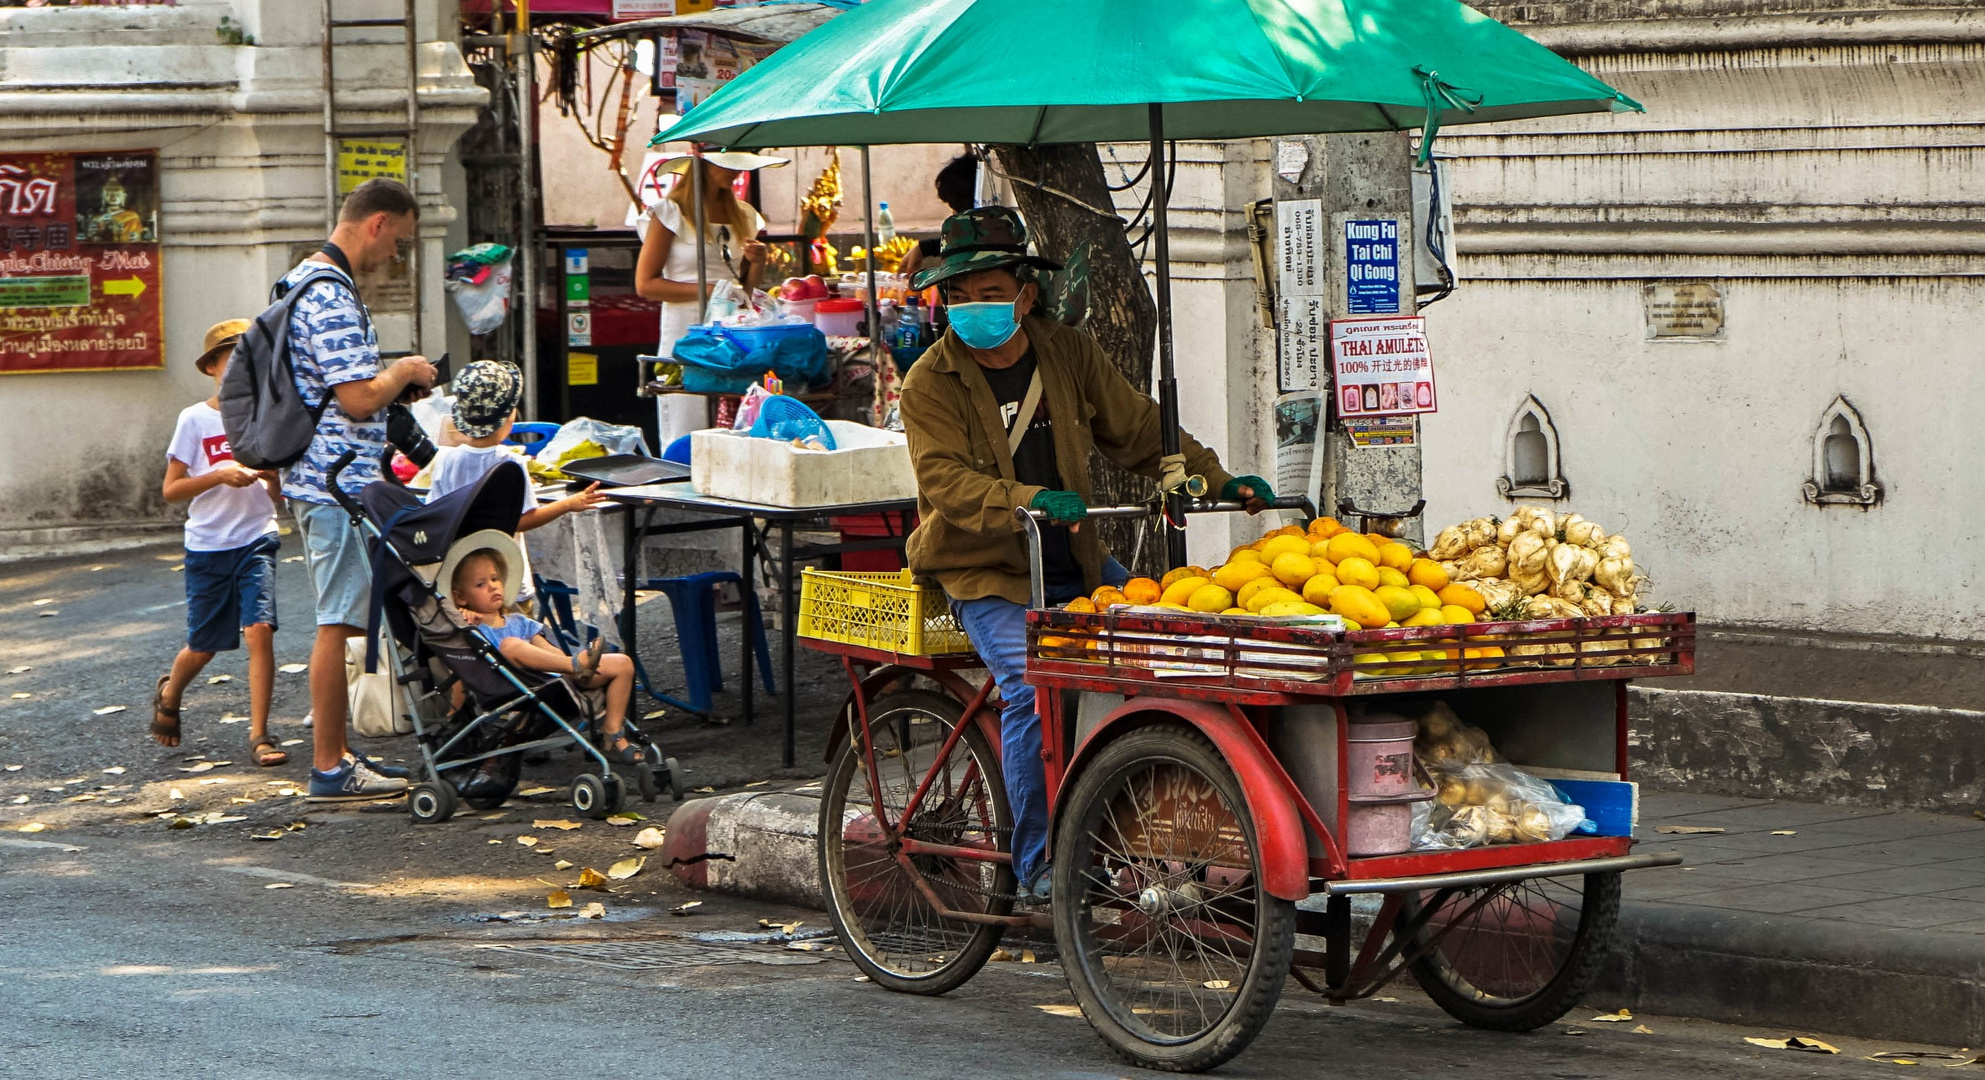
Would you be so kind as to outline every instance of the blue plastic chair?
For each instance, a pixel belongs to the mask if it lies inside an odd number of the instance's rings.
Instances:
[[[691,435],[683,435],[672,441],[662,454],[662,460],[686,466],[692,464]]]
[[[514,423],[510,435],[503,441],[507,444],[524,447],[528,455],[533,457],[557,432],[561,425],[555,423],[518,421]]]
[[[658,692],[637,655],[635,659],[641,687],[654,699],[701,716],[711,715],[711,692],[724,689],[715,620],[716,588],[725,583],[737,584],[744,601],[746,628],[751,634],[761,684],[767,693],[776,693],[769,650],[756,595],[735,571],[713,571],[680,577],[646,580],[642,588],[663,593],[671,602],[688,701]]]

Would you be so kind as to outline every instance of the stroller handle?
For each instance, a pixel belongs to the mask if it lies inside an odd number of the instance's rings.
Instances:
[[[326,471],[326,486],[329,492],[341,507],[356,521],[362,520],[364,516],[363,507],[338,483],[340,473],[357,459],[356,450],[346,449]]]

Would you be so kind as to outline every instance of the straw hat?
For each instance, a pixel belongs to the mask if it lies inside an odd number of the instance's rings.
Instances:
[[[707,151],[701,155],[702,160],[731,171],[744,172],[790,164],[788,159],[745,152]],[[688,170],[690,161],[694,160],[694,156],[686,155],[662,163],[656,171],[667,173],[682,173]]]
[[[195,366],[201,373],[210,375],[213,364],[226,352],[231,351],[252,324],[248,319],[230,319],[215,324],[206,332],[202,354],[195,360]]]
[[[451,545],[434,580],[437,590],[453,605],[452,595],[454,575],[461,562],[478,551],[488,549],[495,551],[504,563],[504,594],[506,604],[514,599],[521,591],[524,556],[515,536],[495,530],[481,530],[460,539]]]

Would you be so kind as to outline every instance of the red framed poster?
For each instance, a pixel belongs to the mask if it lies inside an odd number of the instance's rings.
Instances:
[[[0,153],[0,374],[162,369],[160,262],[158,235],[159,194],[156,151]]]
[[[1334,377],[1334,395],[1339,417],[1394,415],[1436,412],[1437,406],[1433,365],[1425,331],[1425,318],[1414,316],[1383,317],[1333,320],[1329,325]]]

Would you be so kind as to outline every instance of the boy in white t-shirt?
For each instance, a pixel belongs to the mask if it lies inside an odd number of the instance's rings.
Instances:
[[[188,635],[168,674],[158,677],[150,733],[164,747],[180,743],[180,708],[185,689],[218,652],[239,648],[245,632],[249,657],[250,753],[259,766],[281,766],[288,758],[266,731],[274,676],[276,554],[281,543],[275,513],[281,494],[275,473],[250,469],[234,461],[222,424],[217,393],[234,346],[251,323],[238,319],[215,324],[208,332],[196,367],[215,381],[216,395],[181,411],[169,449],[163,496],[169,502],[192,501],[184,532]]]
[[[476,361],[464,367],[452,380],[449,387],[455,400],[451,422],[464,443],[442,447],[431,464],[429,501],[473,483],[500,464],[509,460],[523,467],[523,458],[502,446],[511,432],[522,387],[521,375],[516,367],[496,361]],[[538,505],[533,487],[527,483],[518,532],[530,531],[574,511],[589,509],[606,501],[597,484],[548,504]],[[519,604],[530,601],[533,593],[527,550],[519,596],[513,599]]]

